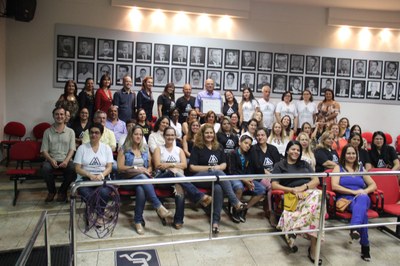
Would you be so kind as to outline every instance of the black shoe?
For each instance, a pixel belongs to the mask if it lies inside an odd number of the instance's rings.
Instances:
[[[369,262],[370,261],[371,261],[370,251],[370,247],[368,246],[361,246],[361,258],[364,260]]]
[[[54,200],[55,194],[56,193],[48,193],[47,198],[46,196],[45,202],[52,202]]]
[[[298,247],[295,245],[295,241],[297,237],[296,234],[286,234],[285,237],[285,239],[289,247],[291,252],[294,253],[296,253],[298,251]]]
[[[310,261],[314,264],[315,264],[315,258],[314,260],[311,256],[311,249],[309,246],[308,253],[308,257]],[[322,265],[322,259],[319,259],[318,264],[318,265]]]
[[[245,223],[246,221],[246,217],[248,209],[246,207],[245,209],[239,212],[239,216],[240,222]]]
[[[233,206],[231,209],[231,218],[234,223],[239,223],[241,222],[240,217],[240,211],[237,211]]]
[[[354,230],[350,230],[350,233],[349,234],[351,239],[351,243],[353,240],[357,240],[360,239],[360,235],[358,231]]]
[[[219,232],[219,227],[216,226],[212,228],[212,233],[214,236],[218,236],[218,235],[220,231]]]
[[[57,196],[56,201],[59,202],[63,202],[63,203],[67,202],[67,194],[63,193],[58,193]]]

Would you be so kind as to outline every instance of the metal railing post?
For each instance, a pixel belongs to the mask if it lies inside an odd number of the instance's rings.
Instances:
[[[212,181],[211,192],[211,196],[213,200],[211,204],[210,219],[210,226],[209,239],[212,239],[213,238],[212,233],[213,235],[212,229],[213,231],[213,220],[214,204],[214,198],[215,200],[214,194],[215,190],[214,189],[215,183],[216,182]]]
[[[76,240],[76,199],[76,195],[73,195],[71,198],[70,208],[71,218],[71,242],[72,244],[70,248],[71,248],[72,256],[72,265],[77,265],[77,252],[76,245],[77,247]]]
[[[45,244],[47,259],[47,265],[51,266],[51,245],[49,243],[49,233],[48,228],[49,226],[48,215],[45,216],[44,227],[44,236]]]
[[[314,260],[315,258],[315,265],[318,265],[319,260],[320,256],[321,244],[322,237],[324,233],[325,225],[325,220],[326,200],[326,177],[329,176],[329,173],[326,173],[326,176],[322,177],[322,191],[321,208],[320,213],[319,228],[316,246]]]

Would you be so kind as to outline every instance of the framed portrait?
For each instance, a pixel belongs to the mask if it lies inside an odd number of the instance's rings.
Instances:
[[[153,85],[156,87],[164,87],[169,81],[169,67],[155,66],[153,68]]]
[[[118,85],[122,85],[123,83],[123,78],[128,75],[128,76],[132,77],[132,65],[124,64],[118,64],[116,65],[115,80],[115,84]]]
[[[194,46],[190,47],[190,66],[200,67],[204,67],[205,65],[205,47],[192,47]]]
[[[397,83],[395,82],[394,82],[387,81],[383,82],[382,98],[382,100],[396,100],[397,90]]]
[[[244,88],[248,88],[253,92],[254,92],[255,82],[255,73],[247,72],[241,72],[240,79],[240,91],[243,91]]]
[[[75,54],[75,38],[74,36],[58,35],[57,36],[57,57],[64,58],[74,58]]]
[[[136,57],[135,62],[138,63],[151,63],[152,61],[152,45],[151,43],[141,42],[136,42]]]
[[[135,65],[134,80],[134,84],[137,86],[141,86],[143,81],[146,76],[151,76],[151,68],[150,66],[142,65]]]
[[[399,63],[394,61],[385,61],[385,68],[384,79],[396,80],[397,79],[398,73]]]
[[[368,78],[371,79],[381,79],[382,77],[382,71],[383,61],[379,60],[369,60],[368,67]]]
[[[94,79],[94,63],[90,62],[77,62],[77,83],[84,84],[87,78],[91,78]]]
[[[82,37],[78,37],[78,58],[81,59],[90,59],[94,60],[95,48],[95,39],[93,38]]]
[[[290,73],[304,74],[304,55],[292,54],[290,56]]]
[[[212,79],[214,82],[214,89],[217,90],[221,90],[221,83],[222,75],[222,71],[216,70],[207,70],[207,79]]]
[[[200,69],[190,69],[189,72],[189,82],[192,87],[192,89],[203,89],[204,85],[204,70]]]
[[[278,74],[274,74],[273,77],[273,83],[272,92],[274,93],[281,94],[286,91],[287,91],[287,75]]]
[[[351,59],[349,58],[338,58],[337,63],[337,76],[342,77],[350,77],[351,71]]]
[[[325,96],[325,92],[328,88],[329,89],[333,91],[334,91],[335,85],[335,79],[333,78],[321,78],[320,81],[320,96]]]
[[[336,68],[335,67],[336,59],[333,57],[322,57],[321,64],[321,74],[327,76],[335,76],[335,72]]]
[[[367,66],[367,60],[358,59],[354,59],[353,62],[353,78],[366,78]]]
[[[346,98],[348,98],[350,94],[350,80],[348,79],[344,79],[340,78],[342,79],[337,79],[336,82],[335,93],[335,97]]]
[[[57,66],[56,81],[59,82],[64,82],[70,80],[74,80],[74,61],[62,60],[57,60]]]
[[[221,68],[222,66],[222,61],[223,49],[217,48],[208,48],[208,56],[207,67],[210,68]]]
[[[302,94],[303,88],[303,76],[289,76],[289,91],[294,95],[298,95]]]
[[[271,74],[263,73],[258,73],[257,76],[257,92],[262,92],[262,88],[266,85],[272,86],[271,85]]]
[[[304,85],[305,89],[307,89],[311,92],[313,96],[318,96],[319,94],[319,78],[317,77],[312,77],[308,76],[304,78],[306,79],[305,80]]]
[[[274,67],[274,71],[277,72],[288,72],[288,54],[279,53],[275,53],[275,57],[274,62],[275,62]]]
[[[224,67],[228,69],[238,69],[239,67],[240,54],[240,50],[229,49],[225,49],[225,63]]]
[[[320,71],[320,57],[318,56],[306,56],[306,74],[319,75]]]
[[[133,62],[133,51],[134,43],[130,41],[124,41],[118,40],[117,43],[117,59],[118,61],[127,62]]]
[[[354,99],[364,99],[365,97],[365,87],[366,83],[365,80],[354,80],[353,78],[352,82],[351,93],[351,98]]]
[[[265,71],[269,72],[272,71],[273,53],[269,52],[259,52],[258,55],[258,71]]]
[[[162,64],[166,65],[169,64],[170,60],[170,45],[166,44],[155,44],[154,47],[154,63],[157,64]]]
[[[187,66],[188,47],[187,46],[177,45],[173,45],[172,50],[172,64],[175,65]]]
[[[367,91],[366,96],[367,99],[372,99],[379,100],[381,96],[381,82],[379,81],[368,81]]]
[[[254,51],[242,51],[241,69],[244,70],[255,70],[256,68],[256,52]]]
[[[235,71],[225,71],[224,74],[224,90],[236,91],[238,90],[238,86],[239,72]]]
[[[97,59],[99,60],[108,61],[114,61],[114,40],[106,39],[98,39]]]
[[[176,88],[183,88],[183,87],[187,82],[187,69],[185,68],[172,68],[171,71],[171,79],[174,84]]]
[[[97,78],[97,83],[99,83],[102,76],[106,74],[110,76],[111,80],[113,77],[114,69],[114,65],[109,63],[97,63],[97,75],[96,80]]]

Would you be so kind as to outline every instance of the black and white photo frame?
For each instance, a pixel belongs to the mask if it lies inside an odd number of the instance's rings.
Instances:
[[[178,45],[173,45],[172,48],[172,65],[187,66],[188,56],[188,46]]]
[[[208,56],[207,67],[210,68],[222,68],[223,49],[219,48],[208,48]]]
[[[385,61],[385,68],[384,79],[391,80],[397,80],[399,66],[399,62],[393,61]]]
[[[126,64],[118,64],[116,65],[115,78],[115,84],[118,85],[123,85],[123,79],[125,76],[129,76],[132,77],[132,65]]]
[[[221,90],[222,78],[222,71],[216,70],[207,70],[207,79],[212,79],[214,82],[214,89],[217,90]]]
[[[306,76],[305,78],[304,87],[310,91],[313,96],[318,96],[319,94],[319,79],[318,77]]]
[[[340,77],[349,77],[351,76],[351,72],[352,60],[349,58],[338,58],[337,61],[337,76]]]
[[[133,52],[134,42],[130,41],[126,41],[118,40],[117,43],[117,61],[124,62],[133,62]]]
[[[371,79],[381,79],[383,71],[382,70],[383,65],[383,61],[379,60],[369,60],[368,67],[368,78]]]
[[[224,65],[225,69],[238,69],[239,67],[240,54],[240,50],[232,49],[225,49],[225,56]]]
[[[329,89],[333,91],[334,91],[335,85],[335,79],[333,78],[327,77],[329,78],[320,78],[320,96],[325,96],[325,92],[328,88]]]
[[[170,45],[168,44],[154,44],[154,54],[153,58],[154,60],[154,64],[159,64],[168,65],[170,62]]]
[[[255,73],[253,72],[241,72],[240,79],[240,91],[243,91],[244,88],[248,88],[252,91],[254,92],[255,82]]]
[[[310,75],[319,75],[320,71],[320,56],[319,56],[309,55],[311,56],[306,56],[306,74]]]
[[[256,51],[250,51],[244,50],[243,52],[242,50],[241,68],[243,70],[255,70],[256,68]]]
[[[191,48],[190,46],[190,66],[199,67],[204,67],[205,65],[205,59],[206,57],[205,50],[206,52],[205,47],[192,46]]]
[[[98,39],[98,43],[97,48],[98,46],[97,53],[97,60],[108,61],[114,61],[114,49],[115,41],[110,39]]]
[[[396,82],[387,81],[383,82],[383,87],[381,95],[383,97],[380,99],[385,100],[392,100],[390,101],[396,100],[397,90],[397,82]]]
[[[96,80],[97,78],[97,83],[99,83],[102,76],[106,74],[112,79],[113,79],[114,67],[114,65],[110,63],[97,63],[97,72],[96,70],[97,75]]]
[[[256,91],[258,92],[262,92],[262,88],[266,85],[272,86],[271,85],[271,74],[265,73],[258,73],[257,76],[257,87]]]
[[[75,36],[59,35],[57,35],[57,57],[62,58],[74,58],[75,56]]]
[[[336,59],[333,57],[322,57],[321,62],[321,75],[328,76],[335,76],[336,66]]]
[[[74,80],[74,72],[75,74],[74,67],[74,61],[64,60],[57,60],[57,66],[56,81],[59,82],[65,82],[69,80]]]
[[[280,53],[275,53],[274,58],[274,72],[287,73],[288,71],[289,54]]]
[[[348,98],[350,94],[350,79],[346,79],[340,78],[341,79],[336,79],[335,96],[335,97],[344,98]]]
[[[137,86],[141,86],[145,77],[147,76],[151,76],[151,68],[150,66],[142,65],[135,65],[134,80],[134,84]]]
[[[169,81],[169,69],[168,67],[158,66],[154,66],[153,69],[153,85],[156,87],[165,87],[165,86]]]
[[[94,79],[94,63],[90,62],[77,62],[77,83],[81,84],[85,84],[86,80],[86,79],[90,78]]]
[[[183,87],[187,82],[187,68],[172,68],[171,71],[171,79],[170,79],[174,84],[176,88],[183,88]]]
[[[95,45],[95,38],[82,37],[78,37],[78,58],[81,59],[89,59],[94,60],[95,50],[96,52]]]
[[[366,83],[365,80],[357,80],[353,79],[352,81],[351,92],[350,94],[352,99],[364,99],[365,97],[365,87]]]
[[[239,76],[239,72],[235,71],[225,71],[224,74],[224,91],[228,91],[226,90],[232,91],[236,91],[238,90]]]
[[[289,91],[294,95],[298,95],[302,94],[303,88],[303,76],[289,76]]]
[[[136,42],[136,52],[135,50],[136,55],[135,62],[137,63],[141,63],[150,64],[152,61],[152,45],[151,43],[143,42]]]
[[[366,98],[369,99],[380,100],[381,96],[381,82],[379,81],[368,81],[367,91],[366,94]]]
[[[273,53],[271,52],[259,52],[258,55],[258,71],[262,71],[271,72],[272,70],[273,57]]]
[[[203,89],[204,85],[204,73],[205,73],[203,69],[190,69],[189,72],[189,84],[191,85],[192,89]]]
[[[286,75],[278,74],[274,74],[273,77],[273,85],[272,92],[274,93],[281,94],[286,91],[287,91],[287,82],[288,76]]]
[[[290,73],[301,74],[305,73],[304,72],[304,55],[295,54],[291,54],[290,57]]]
[[[359,59],[354,59],[353,62],[353,78],[366,78],[367,68],[367,60]]]

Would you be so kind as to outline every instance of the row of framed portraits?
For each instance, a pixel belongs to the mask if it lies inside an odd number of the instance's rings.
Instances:
[[[313,75],[376,79],[395,80],[399,79],[399,62],[395,61],[372,60],[316,56],[310,55],[293,54],[233,49],[213,48],[207,47],[178,45],[144,42],[135,42],[131,41],[69,36],[65,35],[57,35],[57,59],[75,59],[123,62],[127,63],[148,64],[198,67],[219,68],[248,71],[270,72]]]

